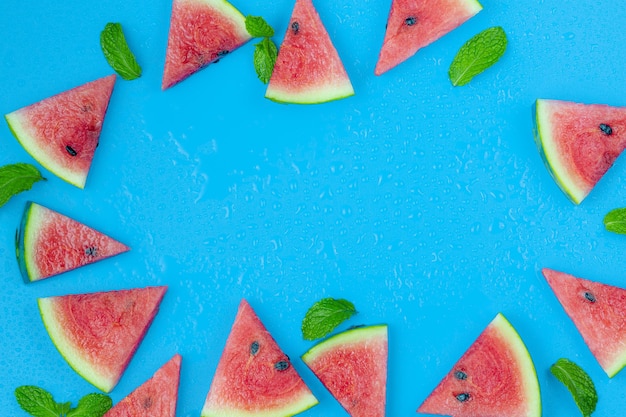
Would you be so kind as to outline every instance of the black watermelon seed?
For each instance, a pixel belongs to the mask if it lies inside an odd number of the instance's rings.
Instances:
[[[289,362],[285,361],[278,361],[280,362],[276,362],[274,366],[276,370],[281,371],[283,371],[289,368]]]
[[[464,372],[459,370],[454,373],[455,378],[459,380],[466,380],[467,378],[467,374]]]
[[[297,34],[299,31],[299,23],[296,21],[295,21],[291,24],[291,28],[294,34]]]
[[[460,402],[465,402],[469,400],[470,398],[470,394],[468,393],[461,393],[456,395],[456,399]]]
[[[585,291],[584,294],[585,299],[592,303],[594,303],[596,302],[596,298],[593,293],[589,292],[590,291]]]
[[[218,58],[219,57],[221,57],[226,55],[230,52],[227,50],[222,50],[217,53]]]
[[[250,352],[252,355],[256,355],[258,353],[259,347],[259,343],[256,341],[255,341],[251,343],[250,348]]]
[[[65,148],[69,155],[70,154],[72,156],[76,156],[77,154],[77,153],[70,145],[66,145],[66,147]]]
[[[411,16],[409,17],[407,17],[404,22],[407,26],[414,26],[417,21],[417,19],[415,17]]]
[[[153,404],[153,400],[152,397],[146,397],[143,402],[143,408],[147,410],[147,409],[151,408]]]
[[[92,246],[85,249],[85,255],[94,257],[97,256],[97,248]]]
[[[613,132],[611,126],[603,123],[599,125],[600,130],[606,135],[611,135]]]

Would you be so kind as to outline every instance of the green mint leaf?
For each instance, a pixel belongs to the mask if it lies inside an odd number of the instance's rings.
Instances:
[[[256,37],[270,37],[274,36],[274,30],[262,17],[258,16],[254,16],[248,15],[245,19],[245,25],[246,29],[251,36]]]
[[[576,404],[584,417],[589,417],[595,410],[598,399],[594,384],[590,377],[583,369],[573,362],[567,359],[561,358],[556,363],[551,366],[550,370],[555,377],[565,385],[572,395]]]
[[[267,37],[255,45],[255,49],[253,57],[254,65],[258,77],[264,84],[268,83],[273,71],[278,52],[277,48],[273,41],[272,41]]]
[[[302,323],[302,332],[305,340],[313,340],[321,338],[327,335],[331,332],[340,324],[349,318],[357,312],[353,304],[345,299],[324,298],[314,304],[306,313]]]
[[[127,43],[120,23],[107,23],[100,36],[100,42],[103,53],[110,66],[123,78],[127,80],[132,80],[141,76],[142,70],[136,60]]]
[[[620,234],[626,234],[626,208],[620,208],[609,211],[604,218],[604,223],[606,230],[612,232]]]
[[[102,417],[112,406],[112,401],[110,397],[106,395],[97,393],[92,393],[81,398],[78,403],[77,407],[67,412],[67,417]]]
[[[32,165],[24,163],[17,163],[15,164],[7,165],[0,167],[0,207],[7,203],[10,198],[19,193],[31,189],[32,185],[41,180],[45,180],[37,168]]]
[[[452,62],[448,74],[453,86],[461,86],[470,82],[473,77],[481,73],[497,62],[504,53],[507,46],[507,38],[503,28],[498,26],[489,28],[481,32],[470,39],[460,48]]]
[[[16,388],[15,393],[16,400],[22,409],[35,417],[59,417],[67,409],[69,409],[69,403],[59,404],[55,401],[50,393],[43,389],[35,386],[26,385]]]

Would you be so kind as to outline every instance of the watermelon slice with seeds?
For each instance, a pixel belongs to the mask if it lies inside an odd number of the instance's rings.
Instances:
[[[292,365],[288,356],[282,351],[246,300],[242,300],[217,368],[201,414],[202,417],[285,417],[294,415],[310,408],[318,402]]]
[[[104,392],[110,392],[118,382],[151,324],[166,291],[165,286],[134,289],[48,297],[37,299],[42,319],[51,339],[61,354],[72,368],[86,380]]]
[[[18,263],[24,280],[28,282],[37,281],[126,252],[131,248],[122,243],[86,225],[53,210],[33,202],[27,202],[16,238],[16,251]]]
[[[381,325],[371,326],[357,327],[337,334],[317,344],[303,355],[302,359],[349,414],[353,417],[385,417],[388,344],[387,325]]]
[[[278,102],[304,104],[322,103],[347,97],[354,95],[354,91],[346,70],[311,0],[296,0],[285,36],[279,50],[275,65],[266,92],[266,98]]]
[[[245,27],[245,17],[232,4],[225,0],[173,0],[162,85],[163,90],[171,87],[212,63],[214,63],[252,39]]]
[[[420,49],[430,44],[459,26],[483,9],[477,0],[393,0],[388,17],[384,39],[375,69],[375,74],[380,75],[410,58]]]
[[[500,312],[480,335],[419,407],[417,413],[445,415],[455,417],[497,416],[516,417],[541,417],[541,404],[540,391],[534,365],[524,344],[517,332]]]
[[[80,188],[84,188],[89,170],[91,166],[116,78],[113,74],[71,89],[5,115],[6,120],[13,134],[28,153],[43,166],[58,177]]]
[[[149,379],[109,410],[103,417],[175,417],[180,376],[181,356],[177,353]]]
[[[626,147],[626,107],[619,107],[602,104],[587,104],[558,100],[538,99],[535,104],[535,140],[543,160],[551,175],[566,195],[576,204],[581,203],[613,164]]]
[[[541,271],[560,303],[577,328],[592,353],[596,358],[600,365],[610,378],[616,375],[626,364],[626,289],[621,288],[581,278],[565,273],[546,268]]]

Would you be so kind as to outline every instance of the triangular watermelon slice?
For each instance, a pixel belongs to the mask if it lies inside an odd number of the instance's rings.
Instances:
[[[242,299],[240,306],[217,368],[201,414],[202,417],[242,417],[246,416],[269,417],[285,417],[294,415],[310,408],[318,402],[292,365],[288,357],[280,348],[247,302]]]
[[[41,315],[45,326],[55,346],[73,369],[90,383],[105,392],[110,392],[118,382],[152,322],[167,288],[162,286],[115,291],[101,292],[85,294],[78,294],[40,298],[38,302]]]
[[[430,44],[459,26],[482,10],[482,6],[475,0],[393,0],[389,14],[383,43],[375,69],[375,74],[380,75],[408,59],[420,49]]]
[[[603,176],[626,147],[626,107],[617,107],[600,104],[586,104],[557,100],[538,99],[535,104],[535,139],[541,155],[550,173],[559,186],[574,203],[578,204],[584,199]]]
[[[180,374],[181,356],[177,353],[149,379],[109,410],[103,417],[175,417],[178,393]]]
[[[245,28],[245,17],[231,4],[225,0],[173,0],[164,71],[162,82],[162,89],[164,90],[174,85],[210,64],[216,62],[227,54],[238,48],[252,38]]]
[[[626,364],[626,289],[575,277],[569,274],[545,268],[541,271],[567,314],[576,326],[592,353],[596,358],[600,365],[610,378],[616,375]]]
[[[302,356],[303,360],[332,394],[352,417],[385,417],[388,344],[387,325],[378,325],[353,328],[337,334],[319,343],[313,347]]]
[[[104,119],[116,79],[116,75],[109,75],[48,98],[5,115],[6,120],[12,132],[27,152],[43,166],[62,179],[82,189],[85,185],[86,180],[99,139]]]
[[[16,236],[16,251],[19,267],[25,281],[31,282],[40,280],[129,251],[129,247],[98,231],[86,225],[48,208],[32,202],[27,202],[22,218],[21,225]]]
[[[343,98],[354,95],[354,90],[341,60],[311,0],[296,0],[285,36],[279,50],[275,65],[266,92],[266,97],[274,101],[286,103],[309,104],[326,102]]]
[[[497,416],[516,417],[541,417],[541,404],[540,391],[534,365],[524,344],[516,331],[502,314],[498,314],[468,349],[417,410],[420,413],[445,415],[455,417]]]

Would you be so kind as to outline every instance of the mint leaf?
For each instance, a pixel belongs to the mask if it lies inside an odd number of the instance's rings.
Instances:
[[[259,79],[265,84],[267,84],[271,77],[276,60],[278,52],[277,48],[273,41],[272,41],[267,37],[260,42],[256,44],[253,58],[255,70]]]
[[[0,167],[0,207],[4,205],[10,198],[19,193],[25,191],[30,190],[33,184],[41,180],[45,180],[37,168],[32,165],[24,163],[17,163],[15,164],[7,165]]]
[[[251,36],[256,37],[270,37],[274,36],[274,30],[262,17],[258,16],[254,16],[248,15],[245,19],[245,25],[246,29]]]
[[[314,304],[306,313],[302,323],[302,332],[305,340],[313,340],[321,338],[327,335],[335,329],[341,323],[357,313],[356,309],[352,303],[344,299],[324,298]]]
[[[102,417],[112,406],[112,401],[110,397],[106,395],[97,393],[91,393],[93,394],[88,394],[79,400],[77,407],[67,412],[67,417]]]
[[[120,23],[107,23],[100,36],[100,40],[101,48],[106,59],[110,66],[123,78],[127,80],[132,80],[141,76],[142,70],[136,60],[127,43]]]
[[[612,232],[620,234],[626,234],[626,208],[620,208],[609,211],[604,218],[604,223],[606,230]]]
[[[469,40],[460,48],[452,62],[448,74],[453,86],[461,86],[470,82],[473,77],[481,73],[497,62],[504,53],[507,46],[507,40],[506,35],[502,27],[497,26],[485,30],[476,35]]]
[[[552,365],[550,369],[557,379],[565,385],[572,395],[576,404],[584,417],[589,417],[595,410],[598,399],[594,384],[590,377],[583,369],[573,362],[567,359],[562,358]]]
[[[43,389],[35,386],[26,385],[16,388],[15,393],[16,400],[22,409],[35,417],[58,417],[69,409],[69,403],[58,404],[50,393]]]

